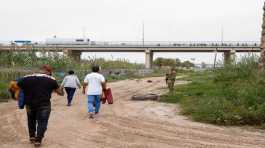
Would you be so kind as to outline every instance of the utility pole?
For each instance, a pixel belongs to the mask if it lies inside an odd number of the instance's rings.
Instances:
[[[217,47],[215,51],[214,62],[214,70],[216,67],[217,56],[217,52],[218,48]]]
[[[222,24],[221,27],[221,41],[220,39],[221,43],[221,46],[223,46],[224,40],[224,29]],[[216,47],[214,58],[214,70],[216,68],[217,60],[218,47],[217,49]]]
[[[145,42],[145,31],[144,20],[142,23],[142,45],[144,48]]]
[[[84,42],[86,39],[86,28],[84,26],[82,29],[83,36]]]
[[[221,29],[221,42],[223,45],[224,39],[224,28],[222,24]]]
[[[265,69],[265,3],[264,1],[263,12],[263,17],[262,21],[263,19],[262,27],[261,40],[261,44],[260,46],[261,50],[259,62],[260,65],[263,70]]]

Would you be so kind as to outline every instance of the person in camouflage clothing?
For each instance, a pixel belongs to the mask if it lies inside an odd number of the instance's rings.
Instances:
[[[169,89],[169,91],[171,91],[172,92],[174,88],[174,84],[176,79],[176,69],[175,68],[171,68],[170,72],[166,74],[166,82]]]

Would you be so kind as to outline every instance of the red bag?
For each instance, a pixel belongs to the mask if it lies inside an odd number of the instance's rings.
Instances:
[[[104,96],[102,98],[102,103],[105,104],[107,100],[108,104],[113,104],[113,99],[112,92],[110,88],[109,88],[105,90],[103,90]]]

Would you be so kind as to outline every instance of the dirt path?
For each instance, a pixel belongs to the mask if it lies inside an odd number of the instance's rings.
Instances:
[[[164,83],[163,78],[152,78],[153,83],[147,83],[146,80],[129,80],[113,83],[111,84],[116,102],[112,105],[102,105],[102,109],[99,115],[93,120],[89,120],[86,111],[86,99],[79,91],[75,98],[73,106],[66,108],[66,99],[62,97],[54,96],[52,101],[53,103],[51,116],[47,133],[43,143],[43,148],[122,148],[168,148],[199,147],[203,148],[208,147],[216,147],[225,148],[223,147],[244,148],[265,147],[265,132],[257,130],[246,130],[242,128],[230,127],[221,127],[193,122],[178,114],[178,109],[176,105],[172,105],[148,101],[144,102],[136,102],[130,101],[130,97],[134,94],[144,92],[149,92],[160,93],[164,91]],[[25,111],[16,109],[16,102],[0,103],[0,148],[30,148],[34,146],[29,144],[27,134]]]

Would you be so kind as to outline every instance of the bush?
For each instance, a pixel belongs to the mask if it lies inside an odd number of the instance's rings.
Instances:
[[[50,54],[46,55],[45,54],[40,57],[37,57],[34,50],[33,50],[29,52],[0,52],[0,66],[3,67],[11,67],[15,68],[19,67],[28,68],[39,67],[42,65],[47,64],[51,66],[56,69],[62,69],[71,68],[75,67],[76,63],[71,59],[63,56],[57,53]]]
[[[9,93],[7,89],[6,88],[8,87],[6,83],[0,82],[0,102],[5,101],[9,98]]]
[[[2,69],[2,71],[0,71],[0,100],[7,100],[10,96],[9,97],[8,87],[9,83],[11,80],[15,80],[29,73],[30,73],[30,71],[24,70],[16,70],[6,69]]]
[[[176,91],[174,95],[176,102],[179,102],[182,108],[182,113],[190,116],[195,120],[205,122],[226,125],[261,125],[265,123],[265,75],[262,71],[258,69],[258,58],[253,56],[243,58],[241,61],[233,65],[228,65],[223,68],[212,71],[199,72],[197,75],[191,77],[192,82],[187,85],[177,86]],[[165,96],[162,101],[172,102],[172,98]]]
[[[189,61],[187,61],[181,62],[180,59],[176,58],[178,59],[163,58],[159,57],[158,58],[154,60],[153,64],[161,68],[162,67],[166,66],[173,67],[183,67],[190,68],[195,66],[194,63],[193,63]]]
[[[69,70],[74,70],[76,75],[82,80],[84,79],[85,75],[89,73],[92,65],[97,65],[101,66],[103,70],[123,69],[127,69],[132,70],[141,69],[145,66],[143,64],[129,63],[129,61],[124,59],[112,60],[106,60],[102,58],[97,59],[96,57],[91,57],[87,60],[83,60],[79,62],[77,62],[70,58],[63,56],[58,53],[43,53],[39,56],[36,55],[36,51],[33,50],[28,52],[12,52],[14,51],[6,52],[0,52],[0,80],[2,86],[0,88],[0,98],[6,99],[9,97],[7,90],[8,84],[11,80],[15,80],[20,77],[38,70],[41,65],[47,64],[54,68],[53,76],[55,76],[59,83],[60,83]],[[129,74],[125,76],[110,76],[108,79],[111,81],[126,79],[130,77],[136,77]]]
[[[159,57],[158,59],[157,57],[156,61],[155,59],[153,63],[157,66],[161,67],[164,66],[171,66],[175,67],[176,65],[176,60],[172,59],[164,58]]]

